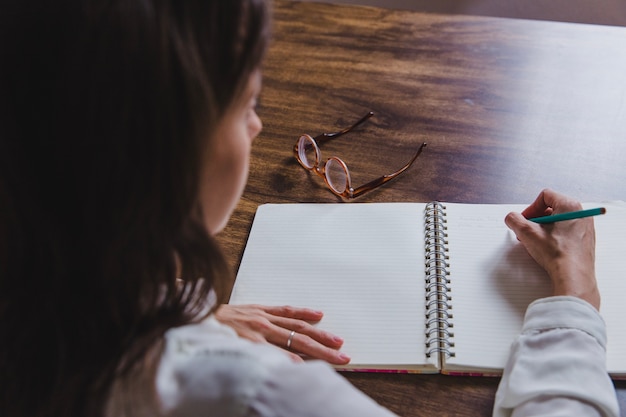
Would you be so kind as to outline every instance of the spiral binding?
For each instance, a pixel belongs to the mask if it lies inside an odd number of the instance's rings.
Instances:
[[[447,233],[446,207],[439,202],[431,202],[425,206],[425,253],[426,321],[426,356],[430,357],[434,354],[442,354],[447,358],[456,356],[453,350],[454,344],[453,340],[454,335],[450,328],[453,328],[452,315],[451,292],[449,274],[449,263]]]

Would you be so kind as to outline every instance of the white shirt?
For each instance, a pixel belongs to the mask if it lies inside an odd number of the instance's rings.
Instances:
[[[202,323],[173,329],[166,333],[166,343],[157,373],[156,387],[164,415],[180,417],[210,416],[273,417],[389,416],[393,414],[356,389],[330,366],[320,361],[294,363],[279,349],[270,345],[255,344],[239,338],[232,329],[211,318]],[[605,352],[606,336],[604,323],[595,309],[584,301],[571,297],[552,297],[536,301],[528,308],[522,333],[515,343],[496,396],[494,416],[619,416],[619,409],[613,385],[605,370]]]
[[[527,309],[522,332],[513,345],[510,356],[496,395],[493,417],[516,416],[619,416],[619,408],[614,387],[606,371],[606,332],[605,323],[595,308],[583,300],[573,297],[552,297],[534,301]]]

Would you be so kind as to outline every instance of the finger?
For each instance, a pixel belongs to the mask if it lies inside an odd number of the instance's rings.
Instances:
[[[300,363],[304,362],[304,360],[301,356],[291,352],[285,352],[289,355],[293,362]]]
[[[551,189],[543,189],[540,193],[530,205],[526,209],[522,211],[522,215],[526,218],[540,217],[543,216],[550,215],[553,209],[553,202],[555,197]]]
[[[516,235],[520,239],[520,234],[527,234],[527,231],[530,226],[528,221],[523,214],[512,212],[505,217],[505,223]]]
[[[350,357],[346,354],[335,349],[324,346],[305,334],[301,334],[296,332],[291,340],[290,348],[291,352],[296,352],[302,355],[312,358],[323,360],[335,365],[344,365],[350,362]],[[287,341],[289,337],[287,334]]]
[[[275,325],[286,329],[293,330],[310,337],[319,343],[332,348],[337,349],[343,345],[343,339],[338,336],[311,325],[310,322],[317,322],[324,316],[321,311],[304,308],[298,308],[290,306],[273,306],[271,307],[263,307],[263,311],[268,314],[264,317]]]
[[[505,217],[505,223],[515,234],[518,240],[528,249],[530,249],[528,243],[536,239],[538,235],[544,232],[540,225],[529,221],[520,213],[512,212]]]
[[[577,210],[582,208],[582,205],[576,200],[570,197],[552,190],[546,189],[543,193],[544,202],[548,206],[553,208],[557,213],[560,212]]]
[[[544,189],[530,206],[521,213],[527,218],[530,218],[549,215],[553,213],[559,213],[583,209],[581,203],[574,199],[550,189]]]
[[[309,337],[318,343],[330,348],[337,349],[343,345],[344,341],[342,338],[329,332],[312,325],[306,321],[295,319],[288,319],[278,316],[268,317],[268,318],[273,324],[281,328],[288,329],[289,331],[293,330]]]
[[[290,306],[266,306],[262,307],[264,311],[270,314],[277,316],[288,318],[303,320],[313,322],[317,322],[323,318],[323,312],[307,308],[303,308]]]

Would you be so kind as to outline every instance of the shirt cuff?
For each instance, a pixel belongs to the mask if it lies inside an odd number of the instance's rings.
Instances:
[[[599,312],[589,303],[577,297],[569,296],[556,296],[539,299],[530,304],[526,312],[522,333],[530,333],[543,331],[556,328],[571,328],[586,332],[597,340],[604,350],[606,350],[607,337],[606,334],[606,325]]]

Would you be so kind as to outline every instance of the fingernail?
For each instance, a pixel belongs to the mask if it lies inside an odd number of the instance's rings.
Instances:
[[[344,341],[345,340],[338,336],[333,336],[332,340],[334,340],[332,341],[339,344],[343,344]]]
[[[339,357],[342,361],[348,362],[352,359],[349,356],[344,353],[341,353],[340,352]]]

